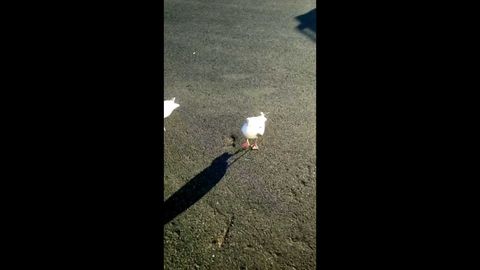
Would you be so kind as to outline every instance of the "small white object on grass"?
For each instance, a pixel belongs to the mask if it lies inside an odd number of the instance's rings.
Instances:
[[[258,147],[257,142],[258,136],[263,136],[263,135],[265,131],[265,123],[267,120],[264,113],[262,112],[261,111],[260,116],[254,117],[248,117],[244,123],[241,129],[243,135],[246,139],[246,142],[241,145],[243,149],[248,149],[246,148],[250,147],[249,139],[255,139],[254,143],[251,148],[258,151]]]
[[[173,111],[174,110],[180,106],[179,104],[175,103],[175,97],[170,100],[165,100],[164,103],[164,119],[169,116],[170,116]],[[165,132],[165,127],[164,130]]]

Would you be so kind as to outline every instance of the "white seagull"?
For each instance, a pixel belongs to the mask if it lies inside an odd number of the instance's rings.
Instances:
[[[180,106],[179,104],[175,103],[175,97],[170,100],[165,100],[164,103],[164,119],[171,115],[171,114],[173,111],[174,110]],[[164,127],[164,131],[166,131],[165,129]]]
[[[257,142],[258,136],[263,136],[265,129],[265,123],[267,119],[264,113],[262,112],[261,111],[260,116],[254,117],[248,117],[244,123],[241,129],[242,133],[246,139],[246,142],[241,145],[243,149],[246,149],[250,146],[249,139],[255,139],[254,143],[251,148],[258,151],[258,147]]]

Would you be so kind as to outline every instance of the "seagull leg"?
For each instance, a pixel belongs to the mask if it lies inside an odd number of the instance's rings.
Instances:
[[[253,150],[258,150],[259,149],[257,143],[257,138],[256,138],[252,147]]]
[[[244,150],[248,148],[250,145],[249,141],[248,140],[248,139],[245,140],[247,141],[240,146],[244,149]]]

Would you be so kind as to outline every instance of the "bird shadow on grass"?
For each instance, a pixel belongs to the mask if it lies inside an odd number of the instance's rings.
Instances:
[[[212,189],[225,175],[229,166],[230,166],[249,151],[246,151],[233,161],[229,163],[227,160],[241,151],[241,149],[232,154],[226,152],[221,155],[212,161],[211,165],[194,177],[186,184],[166,200],[162,207],[162,224],[164,225],[168,223],[180,214],[186,210],[198,201]]]
[[[301,23],[297,26],[297,30],[298,30],[307,36],[315,42],[316,42],[316,33],[317,27],[316,12],[316,8],[309,11],[309,12],[302,15],[296,17],[296,19]]]

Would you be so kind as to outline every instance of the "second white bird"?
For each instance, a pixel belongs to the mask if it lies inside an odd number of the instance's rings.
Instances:
[[[250,146],[249,139],[255,139],[254,143],[251,148],[258,151],[258,147],[257,142],[258,136],[263,136],[263,135],[265,131],[265,125],[267,118],[266,118],[264,113],[262,112],[261,111],[260,116],[254,117],[248,117],[244,123],[241,129],[243,135],[246,139],[246,142],[241,145],[243,149],[247,149]]]
[[[170,100],[165,100],[164,103],[164,119],[169,116],[170,116],[173,111],[174,110],[180,106],[179,104],[175,103],[175,97]],[[165,132],[165,127],[164,130]]]

